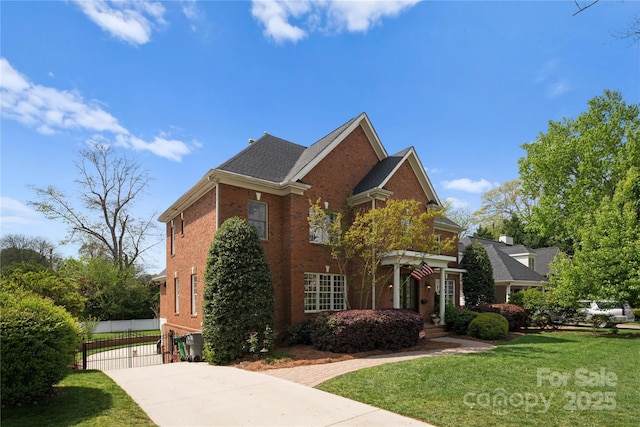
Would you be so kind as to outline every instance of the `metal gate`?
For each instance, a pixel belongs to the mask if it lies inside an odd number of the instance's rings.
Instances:
[[[162,364],[172,361],[173,337],[166,335],[145,335],[139,332],[129,331],[114,337],[83,342],[79,350],[78,363],[83,370],[94,369],[102,371],[146,366]]]

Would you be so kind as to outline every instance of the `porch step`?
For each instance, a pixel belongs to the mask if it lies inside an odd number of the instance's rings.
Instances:
[[[425,334],[425,338],[428,339],[448,336],[448,334],[445,329],[445,326],[441,325],[425,325],[423,330]]]

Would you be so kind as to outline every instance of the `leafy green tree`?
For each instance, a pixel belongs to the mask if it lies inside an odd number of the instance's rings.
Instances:
[[[31,237],[19,234],[8,234],[0,237],[0,265],[3,269],[15,263],[26,263],[39,264],[45,267],[49,267],[53,265],[57,265],[61,258],[56,251],[55,245],[45,238],[41,237]]]
[[[401,268],[403,260],[402,254],[408,251],[416,251],[426,253],[440,253],[453,250],[453,239],[438,241],[432,230],[434,219],[442,217],[442,211],[435,209],[425,209],[420,202],[413,200],[399,200],[389,199],[383,206],[368,210],[353,212],[351,224],[339,224],[335,222],[325,222],[319,200],[311,205],[311,214],[309,218],[310,229],[321,229],[324,224],[328,224],[324,229],[327,234],[326,245],[330,248],[332,256],[346,265],[348,260],[357,263],[358,277],[360,281],[357,291],[359,298],[359,306],[363,307],[370,296],[375,309],[375,297],[381,293],[384,285],[397,269]],[[382,272],[381,265],[390,252],[395,252],[397,262],[393,269]]]
[[[461,263],[461,267],[467,271],[463,275],[463,290],[465,298],[465,306],[472,307],[482,303],[493,303],[495,299],[495,283],[493,277],[493,269],[487,253],[483,245],[477,242],[475,242],[465,248]]]
[[[519,180],[514,180],[508,181],[497,187],[486,192],[481,195],[482,205],[478,211],[474,212],[474,216],[478,222],[488,227],[500,226],[506,220],[515,215],[526,220],[531,216],[531,211],[534,201],[529,197],[524,194]]]
[[[627,171],[625,179],[620,182],[612,198],[606,196],[602,199],[600,208],[581,230],[580,237],[581,245],[576,251],[572,259],[567,257],[561,258],[553,265],[551,280],[557,293],[573,299],[610,299],[620,301],[629,301],[636,307],[640,302],[640,167],[632,167]]]
[[[137,274],[133,267],[123,270],[109,260],[99,259],[84,259],[79,260],[69,259],[60,269],[60,273],[72,278],[79,284],[79,293],[87,299],[84,318],[97,318],[101,320],[116,320],[149,318],[154,316],[153,309],[155,295],[158,286],[151,287],[145,279]]]
[[[12,292],[20,289],[50,299],[54,304],[64,308],[72,315],[78,318],[82,316],[85,305],[85,298],[80,294],[78,283],[71,278],[57,273],[52,270],[43,268],[36,271],[25,271],[18,268],[12,270],[10,274],[4,274],[0,280],[0,286],[5,290]]]
[[[527,226],[539,235],[550,236],[562,248],[569,249],[573,241],[579,243],[582,227],[587,224],[601,206],[603,198],[612,196],[617,186],[629,168],[640,165],[640,105],[626,105],[620,93],[606,90],[602,96],[597,96],[589,101],[589,110],[574,119],[564,119],[560,122],[550,121],[547,132],[540,134],[534,142],[522,145],[527,155],[519,160],[520,177],[525,195],[537,199],[537,204],[533,207],[531,221]]]
[[[513,237],[514,240],[514,244],[521,244],[531,248],[537,248],[550,246],[553,244],[546,238],[540,236],[533,232],[527,230],[519,215],[513,214],[511,218],[505,220],[502,227],[501,234],[507,235]]]
[[[497,236],[495,236],[494,232],[490,229],[481,225],[476,229],[476,230],[473,235],[473,237],[483,238],[491,240],[496,240]]]
[[[263,342],[269,338],[264,335],[274,323],[274,290],[268,262],[256,230],[249,222],[238,217],[225,220],[216,233],[210,247],[205,274],[202,333],[204,340],[204,357],[211,364],[224,364],[243,356],[249,352],[249,340]]]

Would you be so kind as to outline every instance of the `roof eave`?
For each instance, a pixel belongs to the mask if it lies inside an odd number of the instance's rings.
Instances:
[[[226,184],[279,196],[284,196],[290,194],[301,195],[312,186],[298,182],[288,181],[277,183],[257,178],[226,171],[217,169],[211,169],[189,190],[184,194],[158,217],[158,221],[166,223],[170,221],[179,213],[185,210],[218,184]]]

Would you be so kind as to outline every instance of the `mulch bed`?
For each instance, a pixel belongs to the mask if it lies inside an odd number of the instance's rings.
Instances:
[[[331,363],[377,355],[411,351],[417,351],[438,350],[450,348],[456,348],[461,345],[454,343],[442,342],[429,340],[416,346],[395,351],[389,351],[379,350],[347,354],[322,351],[316,349],[312,346],[303,345],[299,345],[277,348],[276,353],[286,353],[289,357],[276,360],[270,363],[268,363],[263,360],[256,360],[252,357],[247,357],[233,363],[230,366],[251,371],[259,371],[300,366]]]

